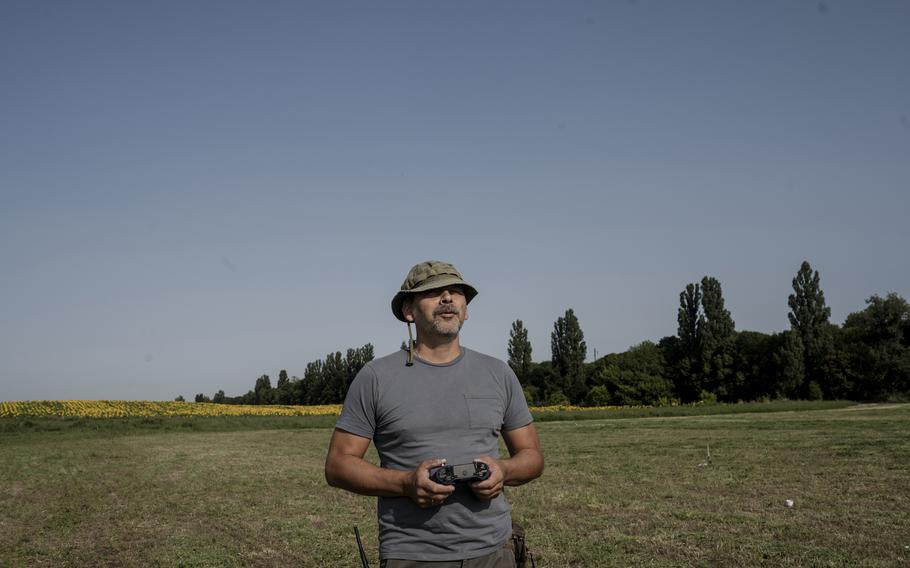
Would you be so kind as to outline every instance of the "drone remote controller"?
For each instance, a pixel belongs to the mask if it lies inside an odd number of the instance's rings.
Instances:
[[[448,465],[437,467],[430,469],[429,474],[430,479],[436,483],[444,485],[454,485],[458,483],[468,483],[485,480],[489,478],[491,473],[489,467],[486,463],[480,461],[476,461],[471,463],[459,465]]]

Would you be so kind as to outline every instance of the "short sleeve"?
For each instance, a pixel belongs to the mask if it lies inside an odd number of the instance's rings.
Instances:
[[[521,385],[512,369],[507,364],[503,363],[505,378],[505,385],[507,396],[507,406],[504,414],[503,429],[508,431],[523,427],[533,422],[533,418],[528,407]]]
[[[376,375],[369,363],[361,369],[355,377],[349,388],[344,401],[340,417],[336,423],[336,428],[370,439],[374,437],[376,426],[376,406],[375,401]]]

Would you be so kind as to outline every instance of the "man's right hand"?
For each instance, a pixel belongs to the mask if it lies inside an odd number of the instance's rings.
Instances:
[[[436,467],[445,465],[446,459],[430,459],[420,463],[416,469],[408,475],[405,489],[408,496],[423,509],[440,505],[456,490],[454,486],[437,484],[430,479],[429,470]]]

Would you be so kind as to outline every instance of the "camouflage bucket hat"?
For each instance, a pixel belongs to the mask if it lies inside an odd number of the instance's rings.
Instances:
[[[401,321],[407,323],[401,309],[403,302],[409,295],[453,285],[459,285],[463,287],[467,304],[478,294],[477,290],[471,285],[463,280],[462,276],[452,264],[440,261],[427,261],[418,264],[411,268],[399,291],[392,300],[391,305],[393,314]]]

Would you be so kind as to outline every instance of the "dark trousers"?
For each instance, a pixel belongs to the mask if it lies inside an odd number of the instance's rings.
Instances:
[[[395,559],[383,559],[380,563],[380,568],[515,568],[515,558],[512,549],[507,546],[484,556],[470,559],[455,561],[422,561]]]

